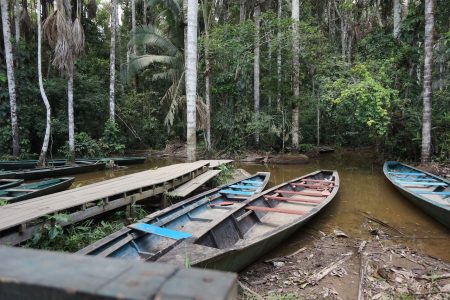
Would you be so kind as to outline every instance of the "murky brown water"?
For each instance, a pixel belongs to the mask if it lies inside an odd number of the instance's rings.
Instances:
[[[398,229],[408,238],[396,239],[400,243],[405,244],[450,263],[450,231],[426,215],[395,190],[383,175],[381,165],[375,164],[368,153],[345,153],[341,154],[327,154],[307,164],[295,165],[236,164],[251,173],[259,171],[271,171],[270,185],[272,186],[314,171],[318,169],[336,169],[339,173],[341,182],[339,194],[319,215],[306,225],[306,229],[311,228],[329,233],[337,227],[351,236],[363,239],[368,237],[367,229],[361,225],[365,222],[365,218],[360,211],[364,211]],[[83,185],[165,165],[176,163],[176,161],[162,160],[149,160],[144,164],[131,166],[127,169],[113,172],[106,171],[83,174],[76,176],[75,186]],[[291,251],[293,245],[298,248],[300,244],[307,244],[311,240],[301,231],[282,245],[269,256],[275,256]]]

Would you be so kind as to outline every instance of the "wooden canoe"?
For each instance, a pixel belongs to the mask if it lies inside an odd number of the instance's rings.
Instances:
[[[60,166],[48,168],[38,168],[27,170],[7,171],[0,173],[0,178],[9,178],[31,180],[53,177],[64,176],[76,174],[96,171],[105,169],[105,163],[86,163],[82,164],[78,164],[69,166]]]
[[[213,219],[220,218],[233,210],[236,205],[250,198],[251,196],[261,192],[267,184],[271,173],[261,172],[239,181],[221,186],[192,197],[177,203],[165,209],[161,210],[149,215],[139,222],[145,224],[156,226],[165,226],[174,222],[181,226],[191,226],[194,224],[199,228],[208,228],[215,223]],[[102,256],[107,257],[130,258],[138,259],[146,253],[154,253],[159,252],[161,255],[173,248],[173,247],[182,240],[170,240],[171,242],[161,239],[154,243],[151,237],[150,239],[152,244],[145,245],[145,250],[140,251],[139,248],[144,246],[142,243],[146,244],[149,237],[153,235],[126,227],[110,235],[79,251],[78,254]]]
[[[8,161],[2,160],[4,161],[0,161],[0,170],[15,170],[32,169],[36,168],[38,161],[39,160],[18,160]],[[56,160],[52,160],[48,161],[48,165],[51,166],[61,166],[65,165],[67,161],[64,159],[54,159]]]
[[[8,188],[11,188],[19,185],[23,183],[24,180],[22,179],[0,179],[0,190]]]
[[[425,212],[448,228],[450,228],[450,182],[440,177],[413,167],[399,162],[389,161],[383,165],[383,171],[386,177],[394,186],[398,191],[409,199],[413,203]]]
[[[236,202],[229,206],[227,211],[219,207],[207,207],[209,209],[190,214],[196,218],[182,225],[181,219],[161,220],[157,221],[151,218],[146,221],[155,226],[153,234],[144,234],[140,224],[130,226],[134,229],[129,235],[137,237],[132,239],[136,247],[126,252],[117,251],[110,253],[114,256],[170,263],[180,265],[187,265],[233,271],[239,271],[275,247],[281,245],[282,241],[299,229],[306,222],[315,215],[333,199],[339,188],[339,179],[337,171],[324,171],[312,173],[282,184],[254,196],[243,202]],[[164,229],[189,236],[175,240],[164,233]],[[196,220],[212,219],[208,223]],[[163,228],[163,233],[157,231],[158,228]]]
[[[68,177],[64,178],[60,178],[44,180],[37,182],[27,184],[23,184],[12,188],[4,189],[0,190],[0,201],[5,201],[9,204],[32,198],[49,194],[65,190],[70,187],[75,178],[72,177]]]

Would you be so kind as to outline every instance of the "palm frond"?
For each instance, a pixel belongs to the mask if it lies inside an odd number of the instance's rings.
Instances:
[[[129,66],[129,70],[130,76],[134,76],[135,75],[139,72],[146,68],[150,65],[155,63],[170,64],[174,58],[175,57],[163,55],[142,55],[140,56],[136,56],[131,58]]]
[[[182,19],[182,0],[147,0],[148,6],[153,7],[159,5],[170,13],[171,17],[175,19]]]
[[[157,28],[151,25],[143,25],[145,26],[140,26],[136,28],[136,32],[128,44],[128,48],[134,45],[140,46],[145,45],[158,48],[166,54],[170,56],[176,55],[179,50],[172,42],[168,37],[164,35],[164,33]]]

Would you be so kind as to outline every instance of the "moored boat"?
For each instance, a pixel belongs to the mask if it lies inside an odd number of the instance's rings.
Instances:
[[[339,188],[339,177],[337,171],[327,171],[323,170],[312,173],[279,185],[264,192],[257,194],[242,202],[233,202],[224,204],[217,202],[207,206],[205,210],[190,213],[191,220],[182,224],[180,222],[181,216],[176,218],[160,218],[155,214],[151,215],[143,222],[130,225],[128,229],[116,236],[117,240],[114,244],[106,244],[101,252],[113,257],[141,259],[147,261],[167,262],[172,264],[197,266],[232,271],[239,271],[278,245],[322,209],[334,198]]]
[[[87,163],[71,165],[66,166],[62,166],[43,168],[38,168],[26,170],[6,171],[0,173],[0,178],[9,178],[31,180],[53,177],[64,176],[95,171],[105,169],[105,163]]]
[[[0,179],[0,191],[1,189],[10,188],[19,185],[25,181],[22,179]]]
[[[271,173],[261,172],[247,178],[215,188],[177,203],[167,208],[154,213],[140,221],[143,226],[152,226],[160,228],[169,224],[177,224],[177,226],[196,226],[199,228],[208,228],[213,224],[215,219],[220,219],[231,210],[233,210],[232,206],[249,199],[251,196],[261,192],[267,184]],[[151,249],[147,249],[142,252],[139,249],[141,241],[145,243],[146,238],[148,234],[132,228],[126,227],[110,235],[79,251],[79,254],[109,257],[121,257],[140,258],[140,253],[149,252],[160,252],[161,254],[173,248],[174,243],[155,244]],[[164,243],[164,238],[160,240]],[[178,240],[173,240],[176,244]]]
[[[396,189],[405,196],[412,202],[426,213],[450,229],[450,182],[440,177],[413,167],[399,162],[389,161],[383,165],[383,171],[388,180],[394,185]]]
[[[53,193],[58,192],[65,190],[70,187],[75,178],[71,177],[67,177],[65,178],[60,178],[44,180],[37,182],[27,184],[23,184],[12,188],[4,189],[0,190],[0,201],[8,204],[17,202],[28,199]]]

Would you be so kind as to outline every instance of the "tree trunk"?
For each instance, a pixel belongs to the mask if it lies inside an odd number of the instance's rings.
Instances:
[[[143,2],[143,25],[147,25],[147,1],[145,0]]]
[[[12,134],[12,141],[13,155],[18,156],[20,151],[19,144],[19,131],[17,114],[16,97],[16,93],[14,73],[13,64],[13,58],[10,27],[8,7],[8,0],[0,0],[2,22],[3,34],[4,45],[5,51],[5,59],[7,72],[8,88],[9,95],[10,101],[10,111]]]
[[[206,145],[206,149],[208,152],[211,151],[211,104],[210,81],[210,75],[211,67],[210,69],[209,50],[209,28],[210,24],[209,19],[209,13],[207,5],[208,5],[206,0],[202,0],[202,8],[205,30],[204,52],[205,60],[205,91],[206,115],[206,131],[205,135],[206,135],[205,141]]]
[[[20,39],[20,0],[15,0],[15,40],[17,48],[17,50],[19,46],[18,46]],[[18,59],[17,57],[16,59]]]
[[[292,152],[298,152],[299,146],[299,103],[300,81],[300,71],[299,56],[300,52],[299,37],[299,0],[292,0],[292,11],[293,29],[292,27],[293,35],[293,75],[293,93],[294,95],[292,113]]]
[[[278,28],[277,33],[277,41],[278,45],[277,54],[277,110],[280,111],[281,109],[281,82],[282,78],[281,77],[282,57],[281,34],[281,30],[282,29]],[[279,22],[281,22],[282,14],[282,0],[278,0],[278,7],[277,18]]]
[[[132,25],[132,35],[134,36],[136,32],[136,11],[135,0],[131,0],[131,5]],[[133,43],[133,54],[136,55],[136,44]]]
[[[111,0],[111,32],[110,55],[110,79],[109,102],[109,110],[110,118],[109,116],[110,121],[115,122],[115,63],[116,57],[115,53],[116,43],[116,28],[117,24],[116,20],[117,16],[117,0]]]
[[[43,143],[39,157],[38,166],[45,166],[50,136],[51,128],[51,109],[50,104],[47,97],[44,89],[42,73],[42,47],[41,42],[42,38],[41,23],[41,0],[37,0],[37,35],[38,51],[37,55],[38,63],[38,75],[39,87],[42,99],[46,108],[46,128]]]
[[[240,23],[244,22],[246,17],[246,13],[245,0],[240,0],[240,20],[239,18]]]
[[[196,110],[197,88],[197,50],[198,6],[198,0],[188,0],[187,11],[187,43],[185,47],[186,51],[186,92],[187,114],[187,157],[188,161],[196,161]]]
[[[254,119],[257,123],[259,121],[260,107],[260,20],[260,6],[258,2],[254,9],[255,30],[254,63]],[[260,137],[258,128],[255,133],[255,141],[256,145],[259,145],[259,141]]]
[[[69,161],[71,164],[75,163],[75,151],[74,130],[75,132],[74,125],[74,119],[73,96],[73,91],[74,69],[73,62],[72,60],[71,65],[71,66],[68,72],[68,118],[69,140]]]
[[[400,33],[401,16],[401,12],[402,8],[401,5],[400,0],[394,0],[393,11],[393,34],[394,38],[398,38]]]
[[[384,26],[383,23],[383,22],[380,11],[380,4],[381,0],[376,0],[375,5],[375,10],[379,26],[382,28]]]
[[[432,65],[433,43],[434,20],[433,5],[433,0],[425,0],[425,27],[424,56],[423,89],[423,113],[422,136],[421,162],[426,163],[430,161],[431,145],[431,115],[432,81]]]

